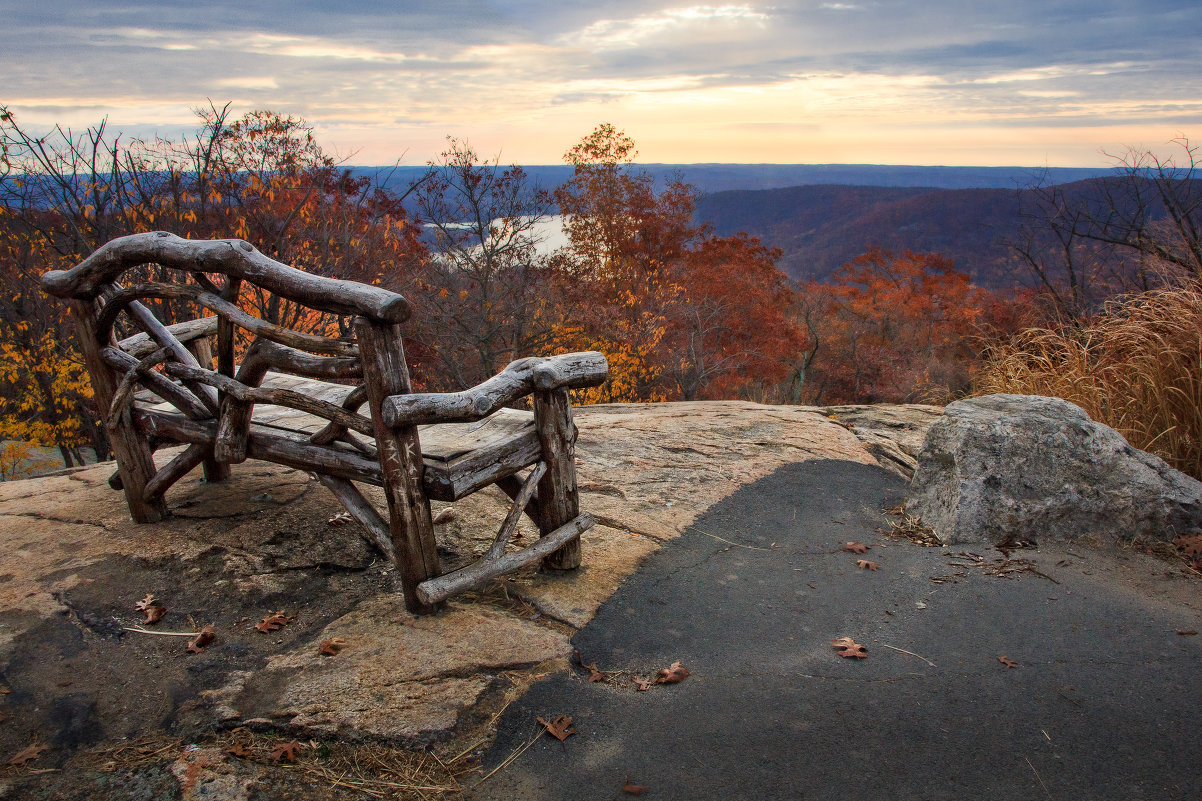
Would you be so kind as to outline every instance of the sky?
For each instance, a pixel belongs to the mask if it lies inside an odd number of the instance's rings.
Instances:
[[[689,5],[689,0],[423,0],[251,0],[38,0],[0,0],[0,99],[26,128],[43,131],[56,123],[81,130],[106,118],[111,129],[135,136],[177,136],[194,128],[196,107],[230,102],[234,115],[261,108],[306,118],[323,147],[354,164],[423,164],[444,149],[448,135],[467,140],[480,152],[509,163],[550,164],[602,121],[623,129],[639,143],[639,162],[844,163],[944,165],[1103,166],[1129,146],[1157,149],[1180,134],[1202,139],[1202,17],[1197,0],[863,0]]]

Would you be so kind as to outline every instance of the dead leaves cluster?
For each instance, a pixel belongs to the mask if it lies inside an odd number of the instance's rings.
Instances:
[[[158,604],[157,600],[152,593],[147,593],[143,599],[135,603],[135,608],[144,613],[145,617],[142,625],[154,625],[160,621],[167,611],[166,608]]]
[[[1195,533],[1182,534],[1173,540],[1173,544],[1184,558],[1190,562],[1190,566],[1193,570],[1202,572],[1202,532],[1190,530]]]
[[[259,623],[255,624],[254,628],[257,632],[266,634],[271,633],[287,625],[296,618],[293,616],[288,616],[282,610],[263,617]]]

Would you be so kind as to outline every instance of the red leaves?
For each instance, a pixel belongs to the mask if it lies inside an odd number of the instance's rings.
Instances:
[[[24,749],[20,751],[9,760],[7,764],[18,766],[23,766],[30,761],[39,758],[43,753],[49,749],[48,745],[35,742]]]
[[[638,677],[633,677],[633,681],[636,685],[637,690],[641,692],[650,690],[652,683],[650,679]]]
[[[235,757],[243,759],[249,758],[253,756],[253,752],[248,744],[239,742],[224,750],[224,752]]]
[[[321,641],[319,648],[319,653],[323,655],[332,656],[336,655],[341,652],[346,642],[340,638],[332,638]]]
[[[590,671],[590,676],[588,681],[591,683],[602,683],[608,681],[608,676],[603,672],[598,669],[595,662],[591,664],[586,664],[582,662],[582,666],[586,669]]]
[[[1018,668],[1019,664],[1013,660],[1009,659],[1006,655],[1002,655],[997,657],[998,661],[1002,664],[1008,669]]]
[[[857,554],[865,554],[871,547],[854,541],[851,541],[842,546],[841,550]]]
[[[276,745],[270,753],[269,758],[278,764],[282,760],[293,764],[296,760],[296,751],[301,747],[298,741],[294,740],[289,742]]]
[[[215,636],[215,627],[211,624],[207,624],[197,631],[195,636],[189,643],[186,649],[188,653],[198,654],[202,652],[204,648],[214,640]]]
[[[135,607],[139,610],[143,612],[145,616],[144,625],[152,625],[160,621],[168,609],[157,604],[157,600],[152,593],[147,593],[143,600],[135,603]]]
[[[630,779],[629,774],[622,788],[622,792],[632,795],[640,795],[648,789],[646,786],[633,784]]]
[[[859,559],[861,560],[857,560],[857,566],[861,569],[872,571],[876,571],[880,568],[878,563],[867,560]]]
[[[691,674],[688,670],[682,666],[681,662],[677,661],[672,663],[669,667],[658,671],[655,681],[656,684],[671,684],[678,683],[686,679]]]
[[[261,621],[254,626],[255,630],[264,634],[273,632],[286,625],[296,618],[285,615],[283,611],[279,611],[263,618]]]
[[[561,715],[549,722],[540,717],[535,718],[545,729],[548,734],[563,742],[570,736],[576,733],[575,729],[571,727],[573,717]]]
[[[839,656],[846,658],[855,658],[862,659],[867,657],[866,646],[857,643],[850,637],[842,637],[832,641],[831,646],[837,650]]]

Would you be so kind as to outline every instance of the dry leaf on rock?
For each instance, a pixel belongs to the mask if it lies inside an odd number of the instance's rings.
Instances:
[[[659,670],[655,682],[657,684],[672,684],[681,682],[689,676],[690,672],[682,666],[681,662],[675,661],[670,667]]]
[[[590,671],[589,683],[607,682],[608,678],[606,674],[598,669],[595,662],[590,664],[586,664],[582,662],[582,667]]]
[[[872,571],[877,571],[879,568],[879,563],[874,562],[867,560],[859,559],[861,560],[857,560],[857,566],[861,569]]]
[[[336,527],[341,526],[352,521],[353,519],[349,512],[344,511],[337,513],[328,519],[327,524],[332,527]]]
[[[633,677],[633,681],[636,685],[638,691],[647,691],[651,688],[652,682],[649,678]]]
[[[632,795],[641,795],[644,791],[648,789],[646,786],[633,784],[628,775],[622,788],[622,792]]]
[[[440,511],[433,517],[432,522],[437,525],[453,521],[457,516],[457,515],[453,508],[448,507]]]
[[[289,742],[276,745],[270,753],[269,758],[278,763],[282,760],[292,763],[296,761],[296,752],[301,746],[298,741],[294,740]]]
[[[215,636],[215,627],[211,624],[207,624],[196,632],[196,636],[190,640],[186,649],[188,653],[198,654],[202,652],[204,648],[214,640]]]
[[[1018,663],[1004,655],[998,657],[998,661],[1004,665],[1009,669],[1019,667]]]
[[[851,552],[857,554],[865,554],[871,547],[857,542],[852,541],[847,543],[841,547],[841,550]]]
[[[9,765],[23,766],[29,761],[39,758],[43,752],[49,749],[49,745],[34,743],[20,751],[9,760]]]
[[[261,633],[271,633],[286,625],[296,618],[285,615],[282,610],[271,615],[265,617],[258,623],[254,625],[255,630]]]
[[[1173,540],[1173,544],[1186,556],[1192,558],[1202,556],[1202,534],[1185,534],[1177,537]]]
[[[865,646],[857,643],[850,637],[842,637],[832,641],[831,646],[837,650],[839,656],[847,658],[866,658],[867,654]]]
[[[147,593],[144,599],[135,603],[135,607],[139,610],[143,612],[145,616],[144,625],[152,625],[160,621],[167,611],[165,607],[157,604],[157,600],[152,593]]]
[[[236,743],[224,751],[226,753],[239,758],[248,758],[253,756],[253,752],[247,744],[243,743]]]
[[[541,717],[536,718],[537,722],[544,726],[547,732],[562,742],[563,742],[570,736],[576,733],[574,728],[571,728],[572,721],[572,717],[568,716],[560,715],[551,722],[546,721]]]
[[[345,645],[345,641],[341,638],[331,638],[321,642],[319,648],[319,653],[330,656],[337,655],[342,650]]]

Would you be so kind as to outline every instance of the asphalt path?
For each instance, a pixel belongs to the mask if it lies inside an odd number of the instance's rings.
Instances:
[[[1202,641],[1199,603],[1202,587],[1168,565],[1139,554],[1046,542],[1012,557],[1033,560],[1029,570],[981,547],[932,548],[884,538],[882,510],[901,501],[905,483],[881,469],[847,462],[819,461],[787,466],[720,502],[640,567],[572,640],[586,663],[595,663],[609,680],[590,683],[587,669],[547,677],[506,710],[484,770],[500,769],[467,795],[476,799],[621,799],[628,779],[649,799],[1202,799]],[[650,678],[677,660],[691,673],[683,682],[638,691],[634,678]],[[560,744],[537,722],[570,715],[576,733]],[[866,646],[866,659],[840,658],[830,642],[845,635]],[[849,540],[872,546],[862,556],[839,549]],[[858,568],[859,558],[877,563],[876,571]]]

